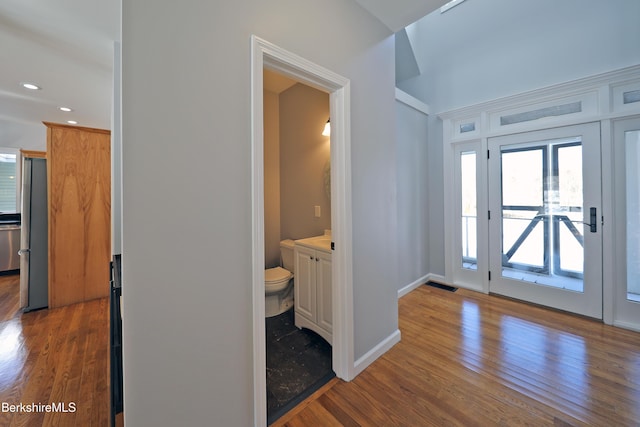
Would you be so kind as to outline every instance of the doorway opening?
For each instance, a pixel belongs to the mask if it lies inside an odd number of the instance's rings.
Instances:
[[[333,246],[331,276],[331,311],[333,324],[332,349],[332,365],[336,376],[348,381],[354,377],[353,322],[352,255],[351,225],[352,221],[351,202],[349,108],[349,80],[335,73],[257,37],[252,35],[252,223],[252,270],[254,374],[254,425],[263,426],[267,424],[266,380],[265,294],[264,153],[264,131],[263,70],[268,69],[329,94],[331,131],[330,147],[331,157],[330,179],[332,183],[331,200],[331,239]]]
[[[331,237],[330,138],[323,132],[329,116],[329,94],[265,68],[263,77],[264,99],[264,199],[266,318],[266,364],[267,422],[271,424],[333,378],[331,336],[332,326],[329,300],[325,325],[321,324],[318,309],[331,293],[331,253],[330,246],[313,250],[311,262],[307,251],[300,248],[298,242],[304,239],[321,237],[328,241]],[[315,274],[305,274],[309,269],[315,269]]]

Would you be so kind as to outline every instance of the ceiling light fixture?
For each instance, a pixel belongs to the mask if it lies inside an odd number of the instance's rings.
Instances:
[[[60,108],[58,109],[64,112],[69,112],[74,111],[71,108],[67,107],[61,107],[63,106],[57,108]]]
[[[74,120],[68,120],[67,123],[73,125],[79,124],[78,123],[78,122]]]
[[[42,88],[34,83],[24,82],[20,84],[23,88],[31,90],[39,90]]]
[[[324,136],[330,136],[331,134],[331,132],[330,119],[328,119],[324,127],[322,134]]]

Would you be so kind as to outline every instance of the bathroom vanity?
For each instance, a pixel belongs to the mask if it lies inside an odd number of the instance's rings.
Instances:
[[[332,277],[331,238],[330,234],[320,236],[296,240],[294,247],[295,273],[295,283],[294,287],[295,325],[299,328],[306,328],[315,332],[325,339],[328,343],[332,345]]]

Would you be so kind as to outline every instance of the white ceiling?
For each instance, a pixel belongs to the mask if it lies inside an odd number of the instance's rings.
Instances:
[[[279,94],[297,83],[297,81],[291,79],[283,75],[267,69],[263,69],[263,85],[264,89],[274,93]]]
[[[354,0],[359,4],[375,16],[392,31],[395,33],[440,7],[450,0]]]
[[[0,61],[2,68],[0,75],[0,126],[7,123],[40,124],[43,120],[63,123],[70,119],[78,121],[78,125],[101,128],[110,128],[111,114],[113,46],[114,40],[120,40],[120,0],[1,0],[0,5]],[[38,84],[43,89],[36,91],[29,91],[21,87],[19,83],[28,81]],[[58,110],[59,105],[74,108],[72,113],[64,113]]]
[[[0,5],[0,61],[2,68],[0,75],[0,147],[5,129],[22,125],[41,126],[42,121],[64,123],[68,120],[76,120],[81,127],[111,128],[113,61],[114,40],[120,40],[120,0],[1,0]],[[354,0],[395,32],[441,6],[447,0]],[[36,91],[27,91],[20,86],[21,81],[37,83],[43,89]],[[59,106],[71,107],[74,111],[69,114],[58,110]]]

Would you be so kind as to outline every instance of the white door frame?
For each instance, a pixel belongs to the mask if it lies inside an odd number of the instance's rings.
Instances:
[[[601,220],[602,216],[601,143],[600,121],[582,124],[538,130],[489,138],[488,144],[491,154],[489,160],[489,208],[492,215],[489,227],[489,267],[493,277],[490,282],[490,292],[540,304],[596,318],[602,319],[603,308],[602,295],[602,257],[603,249]],[[502,236],[501,159],[501,146],[539,147],[550,142],[574,137],[580,137],[583,156],[584,217],[582,221],[589,221],[588,213],[590,207],[596,208],[597,215],[595,232],[584,232],[584,288],[582,292],[574,292],[551,286],[540,286],[537,282],[506,277],[502,273]]]
[[[293,79],[330,94],[331,146],[331,205],[332,233],[335,249],[332,254],[333,351],[332,362],[333,369],[339,378],[349,381],[354,377],[353,310],[352,233],[350,134],[350,80],[262,39],[252,34],[251,41],[252,60],[251,77],[252,128],[251,140],[252,166],[252,271],[253,329],[254,425],[266,427],[266,360],[264,262],[264,165],[263,104],[263,69],[268,68]]]

